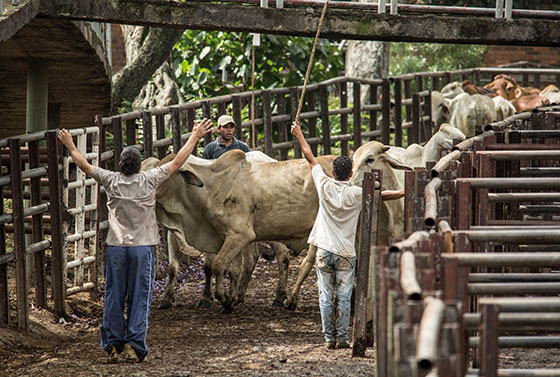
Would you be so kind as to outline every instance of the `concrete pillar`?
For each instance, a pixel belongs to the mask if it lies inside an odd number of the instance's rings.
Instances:
[[[28,61],[27,84],[26,111],[26,133],[30,133],[34,132],[47,130],[48,126],[48,62],[45,60],[29,58]],[[33,283],[33,258],[26,258],[26,266],[27,280],[30,287]],[[26,233],[25,240],[27,246],[33,243],[32,236]],[[25,206],[30,206],[31,202],[27,200]],[[25,191],[29,190],[28,186]]]
[[[48,62],[45,60],[29,58],[28,62],[27,85],[26,118],[26,133],[47,130],[48,120]]]

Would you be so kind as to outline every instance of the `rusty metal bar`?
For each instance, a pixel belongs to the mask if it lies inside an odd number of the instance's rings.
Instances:
[[[424,222],[427,228],[431,228],[435,227],[437,216],[438,209],[437,206],[437,191],[441,186],[442,182],[440,178],[434,177],[426,186],[424,192],[425,197],[425,201]]]
[[[524,168],[520,168],[520,174],[524,176],[533,176],[537,177],[548,176],[560,176],[560,168],[556,167],[528,167]]]
[[[432,169],[430,173],[433,178],[437,177],[444,171],[449,167],[450,162],[458,160],[461,156],[461,152],[460,150],[456,150],[441,158]]]
[[[447,255],[442,255],[442,259],[451,258],[457,258],[459,266],[472,267],[480,266],[491,267],[560,267],[560,253],[548,252],[550,253],[521,253],[512,252],[508,253],[455,253]]]
[[[529,229],[525,230],[511,230],[495,231],[473,230],[461,230],[453,231],[454,236],[458,234],[466,234],[471,242],[492,242],[504,244],[515,243],[519,244],[522,243],[538,244],[547,243],[560,243],[560,230],[556,229],[545,230],[535,229]]]
[[[500,348],[560,348],[560,336],[502,336],[498,338],[498,344]],[[469,337],[468,341],[471,348],[478,348],[480,344],[480,337]]]
[[[418,231],[413,233],[406,239],[402,241],[392,244],[389,248],[389,252],[399,252],[403,249],[407,247],[411,247],[415,246],[418,242],[429,239],[429,233],[422,231]]]
[[[503,189],[534,190],[549,190],[560,189],[560,178],[554,178],[546,177],[537,179],[529,178],[510,178],[499,177],[495,178],[457,178],[456,182],[465,182],[470,183],[473,188]]]
[[[560,370],[554,369],[498,369],[497,373],[498,377],[560,377]],[[479,369],[469,369],[466,377],[479,377]]]
[[[547,192],[545,193],[489,193],[488,196],[490,202],[537,202],[556,201],[560,201],[560,193],[551,193]]]
[[[490,304],[483,304],[481,307],[482,322],[480,331],[481,335],[480,354],[480,372],[483,377],[497,377],[498,363],[498,350],[499,310],[499,306]]]
[[[504,150],[492,151],[477,151],[478,154],[485,155],[489,155],[491,160],[528,160],[551,159],[560,159],[560,150]]]
[[[522,282],[518,283],[514,282],[510,282],[506,283],[468,283],[468,293],[474,295],[513,295],[536,294],[546,294],[550,295],[555,294],[560,294],[560,282]]]
[[[532,312],[511,312],[501,313],[498,317],[499,325],[505,327],[510,327],[519,326],[521,331],[523,326],[528,329],[543,328],[560,325],[560,313],[544,312],[538,312],[534,311]],[[463,322],[467,328],[477,328],[482,322],[481,313],[465,313],[463,316]],[[501,307],[498,305],[494,305],[492,306]]]
[[[548,281],[560,281],[560,273],[470,273],[469,276],[469,282],[525,282]]]
[[[418,332],[416,350],[416,360],[419,368],[424,371],[428,371],[431,370],[438,358],[438,344],[443,314],[445,307],[444,302],[431,296],[424,299],[425,306],[420,323]]]
[[[560,312],[560,297],[516,297],[514,298],[481,298],[479,303],[492,303],[500,306],[502,314],[504,312]]]
[[[415,258],[413,253],[409,251],[406,251],[402,253],[400,260],[400,281],[401,287],[404,293],[408,299],[416,301],[421,299],[422,289],[419,284],[417,279],[416,272]]]

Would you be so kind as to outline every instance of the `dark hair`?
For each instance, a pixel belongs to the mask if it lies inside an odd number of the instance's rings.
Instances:
[[[346,180],[350,175],[352,171],[352,161],[346,156],[341,156],[336,158],[333,162],[333,169],[336,180]]]
[[[141,154],[137,148],[131,147],[127,147],[121,152],[120,159],[120,170],[124,175],[129,176],[138,172],[140,168],[141,162]]]

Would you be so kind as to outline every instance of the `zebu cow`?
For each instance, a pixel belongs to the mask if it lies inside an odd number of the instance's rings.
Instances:
[[[306,242],[318,209],[318,200],[308,163],[302,159],[289,161],[254,164],[248,161],[242,151],[232,150],[207,165],[186,162],[179,171],[159,186],[156,192],[156,213],[159,222],[174,234],[180,245],[188,244],[205,253],[217,254],[212,265],[212,273],[216,276],[215,297],[222,304],[224,313],[231,312],[240,290],[235,284],[231,284],[229,292],[224,291],[224,276],[227,266],[240,255],[242,248],[254,241],[279,241],[293,250],[301,250],[306,247]],[[333,156],[322,156],[317,159],[327,174],[331,175]],[[170,155],[161,162],[152,157],[144,162],[145,169],[156,166],[169,161]]]
[[[475,125],[485,125],[494,121],[496,116],[495,106],[493,100],[489,97],[479,94],[476,94],[461,98],[456,98],[450,106],[452,113],[450,124],[462,131],[467,137],[475,136]]]
[[[431,91],[431,107],[433,126],[434,132],[438,129],[441,124],[449,122],[451,115],[450,109],[445,98],[443,94],[437,91]]]
[[[448,84],[443,87],[441,91],[442,95],[447,99],[450,100],[454,98],[458,95],[464,93],[465,93],[460,82],[456,81]]]
[[[516,110],[512,103],[508,100],[500,96],[492,97],[495,107],[496,116],[495,120],[500,121],[505,119],[515,114]]]
[[[273,306],[282,306],[287,297],[287,284],[290,254],[296,255],[300,253],[293,253],[283,244],[276,242],[271,242],[266,244],[254,243],[243,248],[241,257],[228,266],[228,274],[237,282],[239,289],[238,299],[242,300],[249,283],[250,279],[258,258],[262,256],[267,260],[277,259],[278,275],[278,281],[276,295],[273,301]],[[177,239],[171,232],[167,232],[169,264],[167,285],[165,291],[158,307],[162,309],[171,308],[174,299],[175,285],[179,267],[180,253],[192,256],[200,256],[201,252],[187,244],[180,245]],[[212,292],[212,265],[215,254],[206,254],[203,268],[205,276],[205,284],[202,297],[198,304],[199,307],[209,307],[213,297]],[[259,151],[251,151],[246,153],[247,160],[253,163],[259,163],[276,162],[276,160]],[[212,160],[203,159],[191,155],[186,162],[204,165],[212,165]]]
[[[542,96],[538,94],[531,94],[527,95],[523,95],[511,101],[511,102],[518,112],[521,112],[548,105],[550,105],[550,100],[546,97]]]

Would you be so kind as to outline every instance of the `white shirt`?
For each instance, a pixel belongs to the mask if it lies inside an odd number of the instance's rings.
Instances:
[[[355,257],[355,240],[357,224],[362,205],[362,188],[355,186],[351,186],[348,181],[338,181],[327,176],[320,165],[315,165],[312,170],[312,174],[319,198],[319,210],[313,227],[308,240],[309,243],[338,255],[345,257]]]
[[[114,246],[142,246],[155,245],[159,243],[159,235],[155,212],[156,202],[155,195],[157,186],[168,178],[170,174],[169,165],[165,165],[143,172],[127,176],[119,172],[114,172],[97,167],[93,168],[92,177],[105,187],[108,199],[107,203],[109,222],[109,229],[106,241],[107,245]]]

